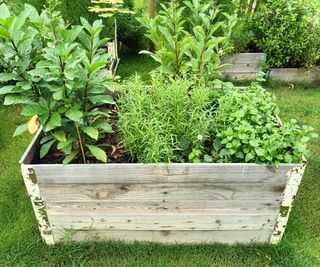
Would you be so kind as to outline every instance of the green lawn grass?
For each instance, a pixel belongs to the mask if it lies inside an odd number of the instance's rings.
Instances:
[[[320,266],[320,154],[319,141],[315,140],[311,143],[312,155],[309,159],[309,164],[293,209],[285,235],[281,244],[277,246],[267,245],[238,245],[230,246],[217,244],[207,245],[163,245],[151,243],[140,243],[126,244],[119,242],[96,243],[96,242],[76,244],[66,243],[50,247],[42,243],[37,227],[31,204],[27,195],[19,169],[18,160],[32,137],[26,134],[20,137],[12,138],[15,127],[22,122],[19,112],[19,107],[6,107],[0,106],[0,266],[229,266],[297,266],[306,267]],[[282,112],[281,117],[285,120],[293,117],[297,118],[300,122],[312,125],[320,132],[320,86],[297,86],[293,89],[289,89],[286,85],[268,84],[269,89],[278,97],[278,102]],[[124,77],[136,71],[146,79],[148,72],[155,66],[147,58],[128,56],[122,59],[119,69],[120,74]]]

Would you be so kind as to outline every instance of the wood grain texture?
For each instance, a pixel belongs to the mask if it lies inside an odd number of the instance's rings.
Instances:
[[[112,184],[151,183],[262,183],[285,182],[287,178],[286,175],[292,167],[300,166],[300,164],[284,164],[277,168],[270,166],[260,165],[251,163],[247,164],[237,163],[233,164],[213,163],[203,163],[195,164],[191,163],[161,164],[132,164],[88,164],[84,165],[78,164],[71,164],[66,166],[50,164],[32,165],[32,167],[35,171],[40,184],[55,183],[59,184],[63,183],[88,184],[96,184],[108,183]]]
[[[157,201],[165,202],[170,201],[178,201],[182,202],[186,200],[197,202],[211,200],[270,200],[274,201],[278,200],[282,200],[281,194],[284,190],[286,180],[281,183],[253,183],[249,184],[241,183],[165,183],[144,184],[142,183],[128,184],[50,184],[40,184],[41,191],[47,201],[53,201],[57,199],[67,202],[76,200],[85,202],[87,200],[116,201],[121,200],[142,202]]]

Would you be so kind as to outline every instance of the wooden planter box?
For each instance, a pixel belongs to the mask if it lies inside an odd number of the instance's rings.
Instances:
[[[261,71],[261,63],[266,60],[266,54],[262,53],[239,53],[228,56],[222,60],[222,64],[229,64],[230,66],[225,67],[221,69],[222,77],[229,78],[233,80],[256,80],[257,73]]]
[[[294,81],[303,82],[319,82],[320,80],[320,70],[316,69],[312,69],[308,70],[309,69],[293,68],[272,68],[269,73],[269,77],[271,77],[277,80],[283,81],[286,82]]]
[[[20,163],[25,184],[32,203],[42,237],[47,244],[53,244],[62,240],[66,237],[75,241],[113,239],[128,241],[138,240],[145,241],[189,243],[210,242],[232,243],[241,242],[278,243],[282,238],[294,198],[296,194],[305,168],[305,164],[283,164],[278,168],[254,164],[107,164],[72,164],[65,166],[57,164],[34,164],[33,162],[38,156],[40,132],[38,132],[23,156]]]

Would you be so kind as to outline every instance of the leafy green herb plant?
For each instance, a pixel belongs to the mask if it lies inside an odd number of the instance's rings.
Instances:
[[[194,150],[198,150],[203,151],[205,147],[205,141],[208,137],[211,115],[211,111],[210,90],[203,87],[190,90],[193,82],[177,79],[179,80],[164,81],[160,79],[153,80],[152,85],[146,87],[139,77],[134,77],[124,85],[124,91],[121,95],[119,102],[119,126],[126,150],[131,157],[133,161],[148,163],[149,162],[179,162],[198,161],[197,157],[191,155],[189,160],[189,154]]]
[[[32,132],[37,131],[37,126],[41,124],[45,135],[41,141],[40,157],[44,157],[49,151],[53,147],[63,153],[63,163],[66,164],[77,158],[86,163],[89,157],[94,157],[100,161],[107,162],[107,155],[99,145],[99,140],[113,131],[109,122],[110,112],[109,106],[115,104],[110,91],[110,81],[103,69],[109,59],[109,54],[100,54],[99,47],[109,39],[100,39],[99,34],[103,26],[101,21],[95,21],[91,26],[85,19],[81,19],[82,25],[69,27],[64,22],[59,13],[49,9],[45,10],[40,14],[31,5],[25,5],[25,9],[17,16],[13,16],[6,5],[2,4],[0,8],[0,29],[1,65],[4,70],[0,75],[0,81],[9,84],[0,89],[0,94],[5,96],[4,105],[24,104],[21,115],[32,118],[29,122],[18,127],[14,135],[19,135],[28,129]]]
[[[216,162],[252,162],[262,164],[274,164],[278,166],[281,163],[300,163],[303,157],[309,154],[306,144],[310,139],[318,136],[312,127],[301,125],[294,119],[284,123],[280,128],[279,116],[279,111],[275,102],[275,97],[257,84],[254,84],[243,91],[236,89],[229,90],[218,99],[218,105],[214,113],[214,122],[212,126],[212,136],[215,136],[213,143],[213,149],[209,154]]]

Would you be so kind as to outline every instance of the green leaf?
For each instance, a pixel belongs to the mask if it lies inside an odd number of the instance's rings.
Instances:
[[[65,158],[63,161],[64,166],[65,165],[69,163],[77,156],[80,151],[81,150],[77,149],[73,151],[67,156]]]
[[[74,26],[69,30],[64,29],[63,31],[62,31],[66,42],[69,43],[71,43],[75,41],[82,30],[84,28],[81,26]]]
[[[291,155],[287,154],[284,156],[284,161],[287,163],[292,163],[293,160]]]
[[[89,72],[91,73],[106,66],[107,62],[98,62],[100,61],[93,63],[89,65]]]
[[[71,109],[69,110],[65,113],[66,117],[73,121],[78,122],[80,122],[83,116],[83,113],[79,110]]]
[[[98,130],[94,129],[96,128],[90,127],[86,127],[82,128],[82,131],[86,133],[87,135],[96,140],[98,140],[99,133]]]
[[[58,112],[54,112],[54,114],[53,112],[50,118],[50,124],[55,127],[57,127],[61,126],[61,117],[59,113]]]
[[[0,6],[0,17],[1,19],[5,19],[9,17],[10,17],[10,12],[8,6],[4,3],[3,2]]]
[[[0,88],[0,95],[4,95],[7,94],[12,93],[15,91],[13,90],[17,88],[16,86],[8,85],[9,86],[4,86]]]
[[[6,105],[23,104],[30,104],[31,101],[28,96],[22,95],[9,95],[7,96],[6,96],[3,104]]]
[[[52,134],[58,141],[62,142],[66,142],[66,135],[64,131],[62,130],[58,130],[56,131]]]
[[[42,139],[41,137],[40,143],[41,145],[53,139],[54,138],[50,135],[46,136],[45,135]]]
[[[99,128],[103,130],[108,133],[113,133],[113,130],[111,125],[105,120],[99,120],[95,122],[94,121],[93,125],[95,128]]]
[[[96,146],[90,145],[86,145],[87,147],[95,158],[105,163],[107,162],[107,157],[105,151],[100,148]]]
[[[88,21],[83,17],[80,17],[81,24],[83,25],[88,32],[91,32],[92,31],[92,27]]]
[[[40,158],[41,158],[45,157],[48,153],[53,144],[57,141],[56,140],[52,140],[42,145],[40,149]]]
[[[204,161],[208,163],[214,162],[213,161],[213,157],[209,155],[206,154],[204,157]]]
[[[254,159],[254,154],[250,152],[247,154],[246,153],[245,160],[247,162],[248,162],[253,159]]]
[[[25,106],[21,113],[21,115],[28,117],[33,117],[31,116],[37,115],[39,116],[45,114],[47,111],[38,104],[32,104]]]
[[[94,96],[90,96],[89,99],[93,104],[115,104],[114,100],[113,100],[112,96],[108,95],[96,95]]]
[[[22,134],[26,131],[27,131],[28,127],[28,126],[27,122],[26,124],[21,125],[17,127],[13,135],[13,137],[15,137]]]
[[[10,39],[11,38],[10,35],[9,31],[6,29],[2,27],[0,27],[0,36],[6,39]]]
[[[91,116],[95,117],[99,115],[106,116],[106,117],[110,117],[110,111],[106,109],[98,108],[95,109],[88,113],[89,116]]]
[[[0,82],[7,82],[13,80],[20,80],[18,79],[19,77],[14,73],[7,73],[3,72],[5,73],[0,73]]]

